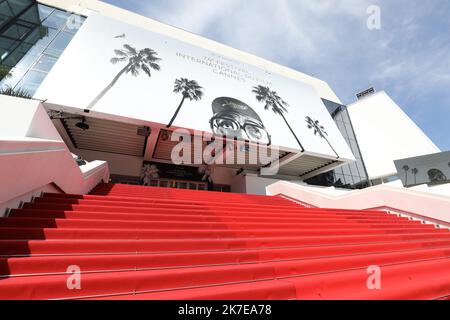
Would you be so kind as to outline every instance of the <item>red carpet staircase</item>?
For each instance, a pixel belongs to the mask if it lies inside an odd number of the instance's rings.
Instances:
[[[433,226],[380,212],[304,208],[283,198],[107,184],[101,184],[88,196],[48,194],[10,213],[9,217],[0,220],[0,299],[307,299],[444,299],[450,295],[450,232],[446,229],[437,229]],[[367,285],[368,267],[377,264],[381,269],[381,290],[370,290]],[[68,289],[68,266],[78,266],[81,271],[80,279],[81,289]]]

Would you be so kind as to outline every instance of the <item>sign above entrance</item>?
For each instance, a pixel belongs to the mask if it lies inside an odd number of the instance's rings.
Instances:
[[[305,152],[312,155],[345,161],[355,160],[352,153],[314,88],[304,83],[221,55],[179,40],[99,15],[94,14],[89,17],[45,80],[35,96],[56,105],[87,109],[161,124],[172,130],[179,128],[193,129],[218,135],[234,136],[240,139],[265,145],[274,145],[291,152]]]
[[[175,165],[169,164],[148,162],[144,162],[143,169],[145,173],[142,178],[148,176],[149,179],[168,179],[175,180],[198,181],[207,181],[204,177],[204,173],[201,168],[195,167]]]

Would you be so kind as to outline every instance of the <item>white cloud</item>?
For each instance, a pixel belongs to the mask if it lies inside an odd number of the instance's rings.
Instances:
[[[321,48],[328,43],[336,44],[337,38],[334,33],[349,20],[364,26],[366,17],[367,0],[317,1],[304,0],[300,1],[276,0],[249,0],[245,1],[227,0],[202,1],[198,0],[186,1],[179,1],[169,0],[162,11],[155,13],[154,7],[148,7],[147,12],[150,16],[156,14],[158,19],[165,22],[195,33],[208,36],[214,36],[215,40],[221,41],[245,51],[249,51],[280,62],[295,58],[308,61],[321,55]],[[165,10],[168,6],[171,10]]]
[[[208,37],[236,48],[265,58],[315,76],[327,81],[344,101],[349,102],[357,89],[364,89],[368,81],[358,74],[367,67],[358,61],[367,49],[367,43],[374,36],[366,27],[367,14],[366,10],[373,0],[248,0],[244,1],[230,0],[192,0],[188,1],[178,0],[164,0],[166,1],[139,2],[140,11],[145,15],[186,30]],[[360,69],[355,70],[355,62]],[[355,83],[359,84],[355,90]],[[354,70],[348,73],[348,69]]]
[[[149,2],[139,1],[140,11],[149,16],[170,24],[224,43],[315,75],[329,81],[339,94],[347,98],[352,87],[364,86],[364,78],[367,85],[373,82],[382,82],[397,80],[409,81],[422,75],[428,75],[431,82],[438,81],[447,81],[448,61],[445,69],[440,71],[434,58],[438,56],[443,62],[448,54],[448,45],[443,53],[440,36],[429,39],[429,48],[416,48],[417,42],[428,40],[420,38],[421,26],[419,18],[435,12],[436,8],[428,3],[412,2],[405,0],[394,2],[387,0],[249,0],[244,1],[232,0],[189,0],[166,0]],[[379,31],[369,31],[366,26],[367,14],[366,9],[373,4],[380,5],[383,29]],[[339,79],[346,77],[345,85]]]

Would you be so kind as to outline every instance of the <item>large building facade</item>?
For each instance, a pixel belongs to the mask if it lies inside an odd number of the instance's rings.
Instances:
[[[358,189],[393,180],[397,174],[393,160],[439,152],[439,150],[383,92],[366,97],[347,107],[339,99],[327,83],[321,80],[187,32],[97,1],[3,0],[0,4],[0,65],[10,73],[0,81],[0,89],[21,93],[42,101],[48,114],[60,136],[73,154],[87,161],[102,160],[108,162],[113,182],[144,184],[157,186],[252,193],[263,193],[264,187],[280,180],[337,188]],[[377,134],[381,129],[390,131],[395,117],[395,124],[404,123],[415,143],[398,154],[392,146],[399,142],[393,137]],[[181,152],[182,161],[174,161],[174,151],[185,138],[189,137],[189,156]],[[376,109],[384,111],[384,123],[375,123],[371,113]],[[267,167],[276,167],[276,172],[264,173]],[[184,131],[184,137],[176,139],[179,130]],[[209,160],[217,157],[222,155],[222,162]],[[252,148],[258,149],[252,160]],[[259,155],[269,152],[264,159]]]
[[[94,0],[0,0],[0,299],[137,299],[141,300],[224,299],[276,300],[317,299],[448,299],[450,295],[450,152],[441,152],[388,95],[371,89],[357,95],[356,103],[344,105],[326,82],[190,33]]]

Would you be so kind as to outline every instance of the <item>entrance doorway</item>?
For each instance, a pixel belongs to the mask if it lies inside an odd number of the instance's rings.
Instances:
[[[169,188],[181,189],[198,190],[207,190],[208,188],[206,183],[194,181],[187,181],[168,179],[153,179],[151,180],[150,181],[150,186],[156,187]]]

